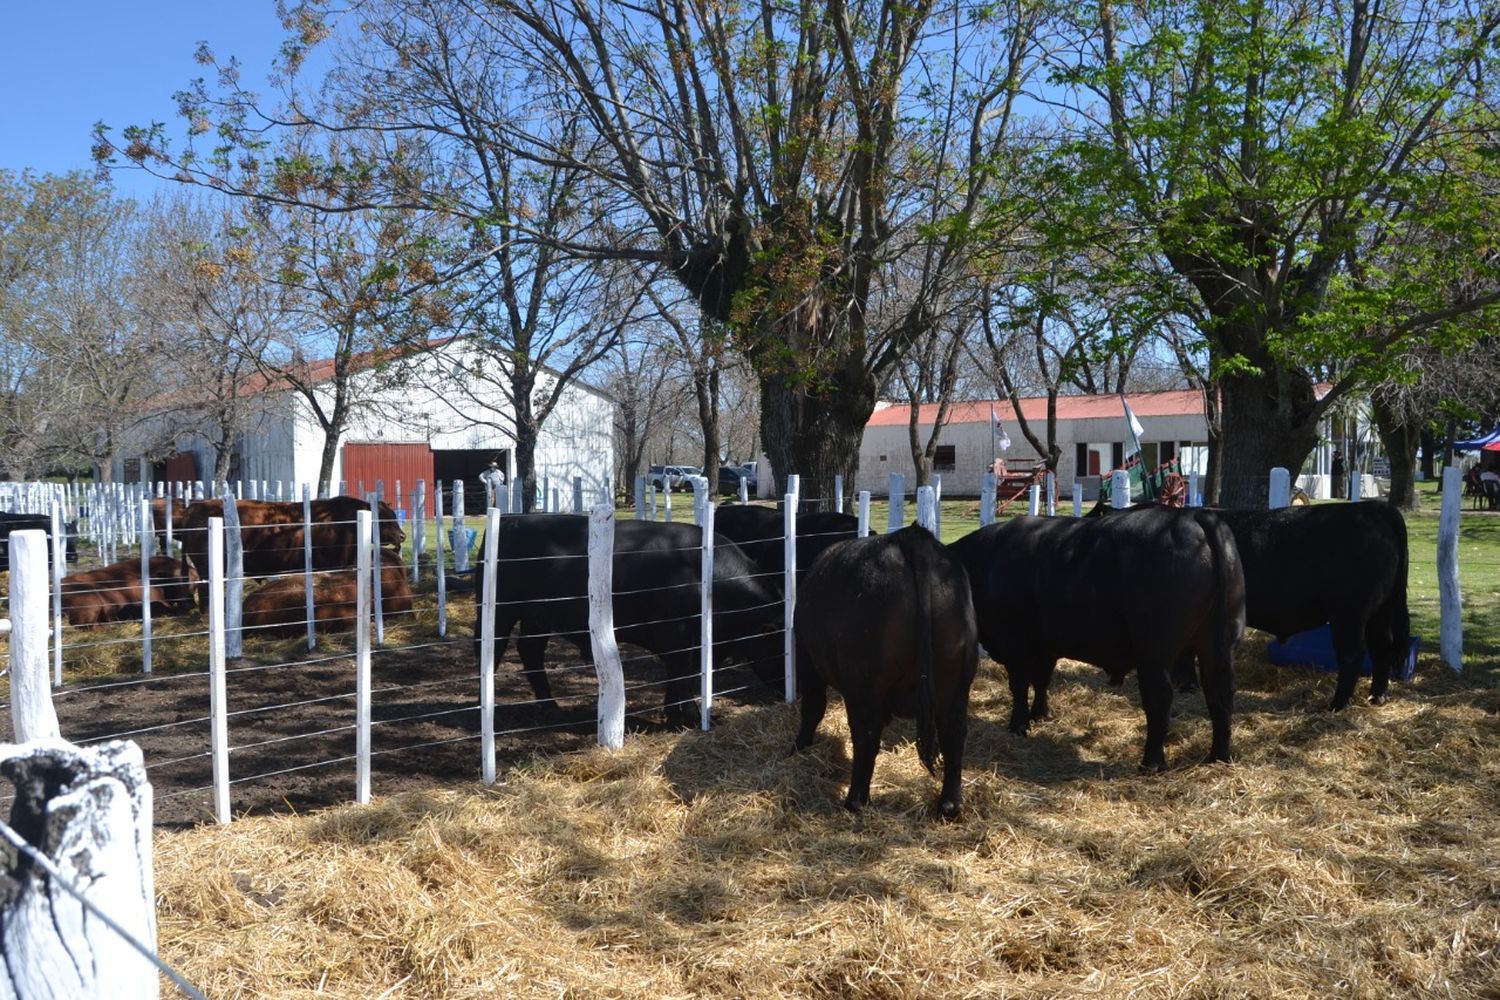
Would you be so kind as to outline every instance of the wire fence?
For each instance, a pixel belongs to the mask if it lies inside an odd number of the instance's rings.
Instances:
[[[27,571],[58,580],[57,597],[86,594],[148,609],[149,619],[92,623],[70,621],[68,603],[49,625],[55,704],[66,736],[81,744],[131,738],[141,745],[167,821],[195,821],[236,809],[312,806],[368,796],[371,782],[390,790],[418,780],[457,781],[493,775],[496,755],[521,758],[541,746],[580,745],[602,733],[600,641],[590,587],[602,568],[588,518],[569,514],[486,512],[487,532],[448,512],[452,489],[426,491],[435,519],[414,498],[399,538],[377,501],[314,521],[303,498],[297,522],[251,523],[250,505],[224,497],[183,518],[172,539],[184,551],[192,599],[185,610],[156,595],[168,579],[152,564],[154,526],[143,530],[135,557],[118,562],[140,575],[84,588],[75,573],[56,577],[58,559]],[[794,614],[797,578],[826,547],[879,528],[901,527],[913,516],[946,538],[974,530],[995,508],[923,490],[911,506],[896,488],[880,510],[868,493],[804,502],[793,478],[777,506],[731,500],[714,507],[706,481],[680,499],[677,512],[713,528],[710,534],[684,521],[649,524],[649,504],[612,526],[609,546],[611,635],[627,648],[619,658],[619,720],[624,723],[711,725],[714,701],[795,696]],[[1458,555],[1470,652],[1494,653],[1497,643],[1483,617],[1498,604],[1496,548],[1459,542]],[[1435,554],[1437,532],[1413,523],[1411,605],[1418,627],[1436,632],[1440,615]],[[277,572],[261,560],[267,552],[296,554],[290,571]],[[472,556],[467,571],[458,571],[461,534]],[[242,596],[236,614],[227,605],[236,579]],[[240,631],[238,653],[215,656]],[[411,554],[427,559],[413,584]],[[214,591],[222,589],[222,614],[211,614]],[[352,565],[317,566],[323,557],[347,559]],[[413,547],[418,530],[432,545]],[[488,495],[509,502],[500,485]]]

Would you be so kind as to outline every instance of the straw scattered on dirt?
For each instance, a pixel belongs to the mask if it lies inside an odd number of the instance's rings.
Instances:
[[[1388,706],[1325,714],[1331,677],[1262,666],[1263,650],[1247,642],[1236,719],[1237,764],[1202,766],[1209,734],[1199,695],[1180,699],[1166,776],[1136,774],[1144,725],[1132,683],[1115,692],[1094,668],[1064,664],[1055,683],[1057,716],[1021,741],[1003,730],[1010,700],[998,667],[985,663],[973,702],[964,820],[944,826],[927,817],[937,784],[918,765],[908,725],[888,729],[868,811],[856,817],[841,809],[849,756],[841,704],[832,705],[817,746],[793,757],[794,706],[725,707],[713,733],[630,735],[622,752],[595,750],[546,758],[505,773],[497,786],[416,791],[312,815],[247,818],[225,827],[156,835],[161,952],[211,997],[347,997],[1285,997],[1500,996],[1500,694],[1489,679],[1455,680],[1430,656]]]

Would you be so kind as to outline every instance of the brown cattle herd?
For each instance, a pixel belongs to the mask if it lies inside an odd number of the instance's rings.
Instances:
[[[67,575],[62,580],[62,611],[70,625],[93,626],[142,617],[142,604],[149,599],[153,617],[190,612],[195,606],[206,607],[208,570],[208,519],[223,516],[223,500],[197,501],[172,510],[172,537],[182,545],[184,561],[156,555],[150,559],[150,594],[145,596],[139,558]],[[244,500],[237,503],[245,580],[261,582],[244,598],[242,626],[280,632],[297,631],[306,621],[304,514],[302,504]],[[355,612],[357,542],[355,516],[370,505],[353,497],[341,496],[311,502],[314,617],[321,629],[351,629]],[[412,610],[412,594],[397,550],[406,537],[389,505],[379,503],[382,605],[385,615]],[[152,503],[157,548],[165,549],[167,509],[164,499]]]

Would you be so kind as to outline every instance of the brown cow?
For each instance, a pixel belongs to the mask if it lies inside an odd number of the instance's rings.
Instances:
[[[106,623],[142,617],[142,583],[139,560],[126,560],[91,570],[65,575],[61,582],[61,600],[64,616],[71,625],[99,626]],[[153,616],[191,611],[193,607],[193,588],[198,578],[192,567],[185,562],[163,556],[150,558],[150,602]]]
[[[235,502],[240,521],[244,572],[247,577],[274,575],[304,569],[303,512],[302,504],[244,500]],[[311,501],[313,568],[318,569],[346,568],[355,565],[357,545],[355,519],[357,512],[370,509],[366,502],[346,496]],[[223,516],[223,500],[195,501],[187,510],[178,529],[184,556],[194,564],[203,582],[199,587],[199,606],[206,606],[207,556],[207,525],[210,518]],[[398,547],[406,537],[389,505],[379,503],[381,545]]]
[[[241,622],[244,628],[280,634],[295,633],[306,628],[306,592],[304,575],[276,577],[259,587],[244,600]],[[341,569],[314,573],[314,617],[319,629],[340,631],[352,628],[356,612],[357,569]],[[381,550],[381,602],[385,616],[411,611],[413,602],[406,571],[398,555],[387,550]]]

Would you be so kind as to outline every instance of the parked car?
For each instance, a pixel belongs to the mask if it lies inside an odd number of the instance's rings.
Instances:
[[[649,468],[647,479],[648,484],[655,487],[659,491],[687,491],[692,489],[691,477],[700,475],[701,471],[698,467],[673,465],[664,466],[654,465]]]
[[[726,495],[737,495],[739,491],[739,485],[742,477],[747,480],[747,490],[753,496],[755,492],[755,483],[753,477],[745,471],[742,466],[721,466],[718,475],[718,488],[720,493]]]

